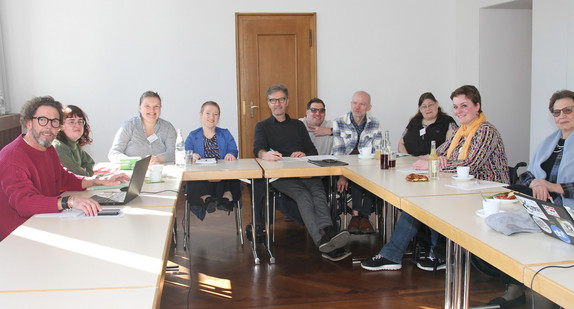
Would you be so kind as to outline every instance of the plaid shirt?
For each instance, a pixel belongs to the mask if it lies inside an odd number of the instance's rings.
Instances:
[[[333,155],[343,155],[350,154],[356,146],[359,148],[367,146],[370,144],[373,146],[382,144],[382,135],[379,122],[376,118],[367,114],[366,117],[366,124],[363,131],[359,134],[356,129],[351,120],[352,116],[351,112],[346,114],[333,120],[333,138],[334,136],[333,151]]]

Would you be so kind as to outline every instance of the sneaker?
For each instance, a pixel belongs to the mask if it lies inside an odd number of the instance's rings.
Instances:
[[[428,257],[427,257],[418,261],[417,266],[419,269],[427,271],[445,270],[446,269],[446,265],[445,261],[439,259]]]
[[[348,249],[344,248],[339,248],[330,252],[326,253],[322,253],[322,257],[328,260],[333,261],[339,261],[344,259],[351,255],[351,253]]]
[[[399,270],[403,267],[401,263],[396,263],[385,258],[379,254],[376,255],[361,262],[361,267],[367,270],[373,271],[386,270]]]
[[[359,234],[360,232],[360,218],[357,216],[353,216],[350,221],[347,228],[347,231],[352,234]]]
[[[319,247],[319,251],[323,253],[328,253],[333,251],[336,249],[346,246],[349,240],[350,236],[349,232],[345,230],[341,231],[337,233],[331,232],[331,229],[325,229],[325,234],[321,240]]]
[[[207,197],[204,201],[204,208],[206,209],[207,213],[212,213],[216,210],[217,204],[217,198],[213,197],[209,196],[211,197]]]
[[[265,227],[262,225],[257,224],[259,225],[256,225],[256,239],[258,243],[264,243],[266,239]],[[249,241],[252,241],[252,225],[250,224],[248,225],[247,225],[245,229],[246,237]]]

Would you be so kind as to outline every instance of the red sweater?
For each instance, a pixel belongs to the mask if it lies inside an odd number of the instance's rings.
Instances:
[[[0,240],[5,238],[14,230],[34,214],[59,212],[57,202],[62,191],[77,191],[82,190],[82,177],[77,176],[64,169],[61,165],[56,150],[51,146],[45,151],[37,150],[27,144],[22,135],[0,150]]]

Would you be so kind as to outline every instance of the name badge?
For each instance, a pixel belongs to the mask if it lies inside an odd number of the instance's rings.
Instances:
[[[153,134],[148,137],[147,138],[148,142],[151,143],[152,143],[158,139],[157,135],[155,133]]]
[[[422,128],[421,130],[420,128],[419,135],[422,136],[426,134],[426,128]]]

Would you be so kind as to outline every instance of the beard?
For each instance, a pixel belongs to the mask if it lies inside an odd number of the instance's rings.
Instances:
[[[34,127],[32,127],[31,134],[32,132],[32,136],[41,147],[47,148],[52,145],[53,140],[55,139],[55,135],[49,131],[47,132],[50,133],[50,136],[42,136],[41,133],[36,131]]]

